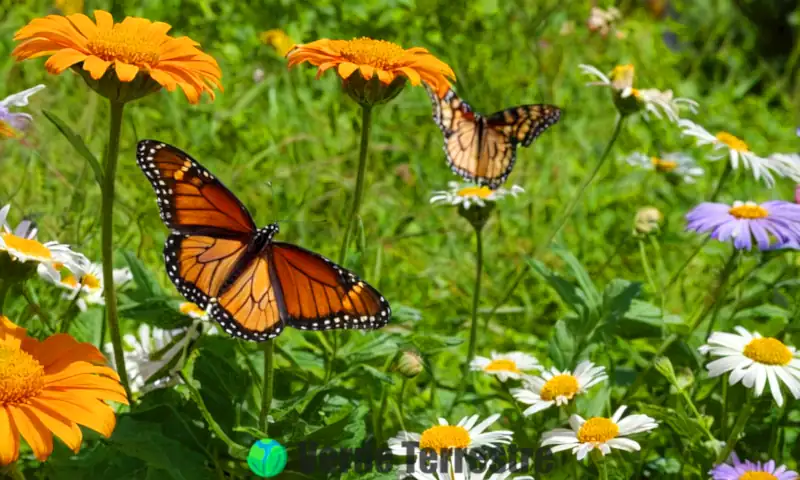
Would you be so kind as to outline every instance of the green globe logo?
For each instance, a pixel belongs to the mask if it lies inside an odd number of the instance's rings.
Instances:
[[[285,448],[275,440],[266,438],[257,441],[250,449],[247,459],[247,462],[251,470],[258,476],[267,478],[276,476],[284,470],[287,462],[287,453]]]

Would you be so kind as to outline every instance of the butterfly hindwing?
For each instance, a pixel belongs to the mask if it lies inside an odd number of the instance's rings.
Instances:
[[[276,277],[279,282],[286,308],[288,326],[307,330],[322,330],[342,328],[373,329],[382,327],[387,323],[391,315],[391,309],[387,301],[378,291],[351,272],[339,266],[322,256],[291,244],[274,242],[271,251]]]
[[[432,89],[427,89],[434,108],[434,120],[444,135],[444,149],[448,163],[452,170],[466,180],[488,186],[493,189],[503,184],[513,169],[516,158],[516,146],[521,145],[527,147],[550,126],[557,122],[560,117],[560,108],[550,105],[524,105],[504,110],[486,117],[475,112],[450,89],[440,98]]]

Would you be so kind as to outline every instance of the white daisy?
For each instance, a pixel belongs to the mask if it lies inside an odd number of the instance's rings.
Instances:
[[[545,433],[543,437],[542,446],[553,446],[550,451],[555,452],[570,450],[576,455],[578,460],[583,460],[592,450],[597,449],[604,455],[610,454],[612,448],[628,451],[637,451],[641,448],[639,443],[626,437],[634,434],[652,430],[658,426],[654,418],[641,414],[631,415],[623,419],[623,413],[627,407],[621,405],[610,419],[603,417],[594,417],[587,420],[578,415],[572,415],[568,421],[572,429],[555,429]]]
[[[774,399],[779,406],[783,405],[783,397],[781,389],[782,382],[796,399],[800,399],[800,359],[795,348],[787,345],[777,339],[769,337],[764,338],[757,332],[750,333],[740,325],[734,328],[739,334],[715,332],[709,337],[707,344],[700,347],[699,351],[703,354],[710,354],[719,358],[708,363],[706,367],[711,378],[730,372],[729,382],[732,386],[740,381],[746,388],[754,388],[757,396],[762,394],[767,383]]]
[[[23,222],[12,232],[7,222],[7,215],[10,209],[10,204],[0,209],[0,224],[2,228],[0,232],[0,252],[5,252],[13,262],[25,263],[30,262],[35,264],[39,273],[54,282],[60,281],[60,270],[63,266],[73,272],[82,272],[89,263],[85,256],[71,250],[68,246],[54,241],[42,243],[36,239],[37,232],[30,222]]]
[[[441,455],[442,459],[446,458],[450,463],[448,471],[453,471],[457,467],[452,463],[455,458],[461,458],[470,451],[482,447],[497,447],[504,444],[508,444],[512,441],[513,432],[505,430],[487,432],[486,429],[496,422],[500,415],[495,413],[478,424],[479,415],[464,417],[455,425],[451,425],[443,418],[439,418],[439,424],[424,431],[420,434],[402,431],[388,441],[388,446],[394,455],[406,457],[406,468],[418,472],[422,471],[421,466],[421,458],[419,454],[421,449],[430,449],[440,454],[444,451],[452,451],[450,455]]]
[[[11,112],[10,107],[23,107],[28,105],[28,98],[39,91],[45,88],[45,85],[38,85],[31,88],[15,94],[13,94],[0,101],[0,132],[6,136],[16,136],[18,131],[22,131],[26,129],[32,121],[32,116],[26,113]]]
[[[704,173],[704,169],[698,166],[697,162],[690,156],[679,153],[668,153],[661,156],[662,157],[649,156],[639,152],[635,152],[627,157],[626,161],[629,165],[634,166],[648,170],[652,170],[666,174],[673,175],[682,178],[685,183],[694,183],[696,177],[701,177]]]
[[[62,277],[56,284],[58,286],[69,291],[64,294],[64,298],[75,301],[78,308],[82,311],[86,311],[89,305],[104,305],[104,278],[101,264],[97,264],[91,263],[83,272],[76,275],[67,275]],[[121,287],[132,280],[133,276],[129,268],[113,269],[113,282],[115,286]],[[44,278],[50,280],[43,272],[40,272]]]
[[[521,379],[524,371],[537,370],[541,369],[541,365],[535,357],[521,352],[511,352],[503,354],[499,354],[495,352],[491,352],[491,358],[476,356],[469,365],[472,371],[482,371],[487,374],[497,376],[500,381],[504,382],[509,379]]]
[[[194,303],[188,302],[184,302],[180,304],[179,309],[181,313],[190,317],[195,321],[195,325],[199,325],[198,330],[203,332],[208,335],[216,335],[220,333],[216,323],[209,321],[210,317],[207,311],[202,309]]]
[[[796,154],[779,153],[775,153],[766,158],[769,164],[774,166],[782,175],[791,179],[796,183],[800,183],[800,155]]]
[[[645,113],[651,113],[661,120],[663,112],[672,122],[676,122],[680,120],[680,110],[685,107],[692,113],[697,113],[698,104],[696,101],[682,97],[674,97],[672,90],[661,91],[661,90],[651,88],[647,89],[633,89],[633,95],[641,102],[645,109]]]
[[[125,344],[124,357],[131,388],[135,392],[144,392],[173,385],[180,382],[176,373],[183,365],[175,365],[167,375],[153,382],[148,384],[149,380],[182,354],[188,343],[197,336],[197,330],[193,328],[185,329],[165,330],[158,328],[152,328],[146,324],[142,324],[138,330],[138,336],[127,334],[122,337]],[[103,348],[110,361],[112,367],[116,368],[112,343],[106,343]]]
[[[498,469],[494,468],[492,460],[487,461],[478,472],[472,471],[466,459],[461,459],[460,468],[455,468],[451,471],[442,473],[438,467],[435,472],[429,473],[422,472],[416,465],[402,465],[397,468],[397,478],[402,480],[412,478],[419,480],[503,480],[511,478],[518,480],[534,480],[533,476],[525,475],[517,475],[512,477],[516,472],[525,467],[521,464],[517,464],[513,468],[509,465],[505,465]],[[499,470],[492,474],[493,469]]]
[[[607,379],[604,366],[595,366],[592,362],[582,361],[572,373],[568,370],[560,371],[554,367],[549,371],[544,371],[540,377],[525,377],[525,388],[512,389],[511,393],[515,399],[530,406],[522,413],[525,417],[554,406],[565,405],[574,399],[577,395],[585,393],[591,387]]]
[[[515,185],[508,190],[501,188],[493,190],[485,186],[480,186],[468,184],[464,185],[454,182],[448,182],[448,190],[437,191],[433,192],[430,200],[430,204],[443,203],[455,206],[462,206],[467,210],[473,205],[480,207],[484,207],[489,202],[496,202],[508,195],[515,197],[520,193],[525,191],[522,187]]]
[[[682,134],[688,136],[695,137],[697,145],[713,145],[713,150],[727,150],[727,155],[709,157],[713,160],[719,160],[728,156],[732,169],[738,169],[740,161],[744,169],[752,170],[755,180],[763,178],[765,183],[771,188],[774,184],[773,172],[782,177],[786,174],[774,164],[752,152],[744,141],[727,132],[721,131],[713,135],[701,126],[689,120],[679,120],[679,125],[682,129]]]

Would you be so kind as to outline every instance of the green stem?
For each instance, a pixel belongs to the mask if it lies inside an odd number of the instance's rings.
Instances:
[[[406,431],[404,423],[404,395],[406,387],[408,383],[408,378],[404,377],[402,381],[401,387],[398,396],[397,407],[399,420],[402,430]]]
[[[372,111],[371,107],[362,105],[362,115],[360,145],[358,170],[355,191],[349,216],[346,223],[344,236],[339,255],[339,263],[344,264],[354,224],[359,212],[362,201],[367,160],[367,156],[371,127]]]
[[[268,434],[268,419],[271,407],[273,394],[274,368],[273,356],[274,350],[274,339],[269,339],[263,343],[264,355],[264,380],[262,386],[262,398],[261,409],[259,417],[259,428],[264,434]]]
[[[115,179],[119,149],[124,103],[110,101],[110,108],[111,112],[109,140],[106,151],[105,168],[103,177],[102,200],[102,245],[103,283],[106,314],[106,318],[113,348],[116,368],[121,382],[126,392],[129,402],[133,403],[133,397],[130,389],[128,375],[126,368],[122,343],[119,321],[117,313],[116,293],[113,278],[113,226],[114,216],[113,211],[115,192]]]
[[[596,450],[592,452],[593,459],[597,467],[599,475],[599,480],[608,480],[608,474],[607,467],[604,456],[600,452]]]
[[[728,406],[729,396],[728,398],[729,385],[728,381],[724,378],[722,378],[722,404],[721,408],[720,429],[720,435],[723,439],[727,434],[728,416]]]
[[[692,252],[683,263],[670,277],[664,289],[669,289],[679,277],[682,272],[702,249],[710,240],[710,236],[704,239]]]
[[[781,406],[772,426],[770,438],[770,444],[767,451],[771,458],[780,458],[780,446],[781,444],[780,440],[781,436],[778,431],[780,427],[785,421],[788,414],[787,401]]]
[[[71,323],[74,318],[79,312],[75,312],[76,306],[77,308],[77,303],[80,298],[81,290],[75,293],[63,315],[63,318],[59,327],[59,333],[68,333]]]
[[[0,279],[0,315],[4,314],[3,313],[3,308],[6,296],[11,286],[11,282],[4,282]]]
[[[613,146],[616,142],[620,133],[626,117],[620,114],[617,118],[612,135],[601,156],[594,168],[584,179],[578,190],[564,209],[559,219],[554,227],[547,236],[545,241],[534,249],[531,256],[535,258],[540,250],[547,248],[559,232],[563,227],[587,189],[594,180],[602,167],[606,161]],[[529,271],[528,262],[523,262],[523,265],[517,268],[514,278],[506,292],[501,296],[501,300],[489,311],[487,322],[491,319],[500,307],[508,301],[516,288],[521,282]]]
[[[711,319],[707,328],[706,335],[707,339],[710,335],[715,325],[721,308],[722,301],[727,293],[723,287],[728,284],[727,279],[731,274],[736,264],[736,261],[740,258],[739,254],[739,250],[734,249],[725,266],[721,275],[720,283],[721,287],[719,288],[720,292],[715,297],[714,308]]]
[[[33,295],[30,287],[26,281],[21,287],[21,292],[24,298],[34,312],[47,327],[51,331],[55,331],[55,328],[48,313],[40,307]]]
[[[717,457],[716,462],[718,464],[724,462],[734,450],[740,435],[743,432],[747,422],[755,409],[755,404],[753,395],[748,392],[746,402],[739,414],[739,415],[728,437],[724,448]]]
[[[716,441],[716,437],[712,434],[706,425],[703,417],[697,409],[689,394],[685,389],[680,389],[680,392],[704,432],[708,437],[712,441]]]
[[[724,170],[714,191],[710,197],[709,202],[715,202],[722,189],[723,186],[730,176],[732,172],[732,167],[730,162],[726,162],[726,165]]]
[[[647,256],[646,248],[643,240],[640,237],[638,240],[640,255],[643,267],[648,283],[653,290],[653,293],[659,293],[659,288],[658,288],[654,279],[652,270],[648,261]]]

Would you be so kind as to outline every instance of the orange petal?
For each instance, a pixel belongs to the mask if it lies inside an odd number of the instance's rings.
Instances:
[[[116,73],[120,81],[125,82],[131,82],[136,76],[139,70],[136,66],[121,62],[119,60],[115,60],[114,64]]]
[[[14,422],[12,422],[9,412],[5,406],[0,406],[0,465],[7,465],[17,460],[19,453],[19,432]]]
[[[46,69],[51,73],[55,74],[59,74],[71,66],[84,60],[87,56],[84,54],[75,50],[64,50],[56,53],[47,60],[45,64]]]
[[[412,68],[404,67],[399,70],[410,80],[408,81],[414,86],[418,86],[420,83],[420,75]]]
[[[322,74],[327,70],[337,65],[337,63],[335,62],[327,62],[319,66],[316,77],[318,80]]]
[[[12,55],[18,60],[22,60],[44,56],[48,56],[63,49],[62,45],[47,39],[40,39],[36,38],[25,41],[16,46],[12,53]]]
[[[8,406],[7,409],[11,417],[18,428],[22,436],[26,440],[34,454],[39,461],[43,461],[47,459],[52,452],[53,446],[52,435],[42,422],[34,415],[29,415],[28,412],[20,409],[15,406]]]
[[[53,409],[46,404],[35,399],[31,399],[29,405],[19,405],[18,407],[31,415],[35,415],[43,424],[67,445],[75,454],[79,451],[82,440],[82,433],[77,424]]]
[[[98,432],[106,437],[110,436],[115,426],[115,416],[113,410],[107,405],[98,400],[93,402],[83,403],[73,399],[68,392],[61,392],[43,391],[36,398],[48,405],[74,422],[87,427]]]
[[[169,91],[174,91],[178,83],[167,73],[156,69],[151,69],[149,73],[150,77],[158,83],[163,86]]]
[[[111,30],[114,22],[111,14],[105,11],[101,10],[95,10],[94,13],[98,28],[101,30]]]
[[[27,336],[26,329],[18,326],[9,320],[7,317],[0,315],[0,344],[13,348],[19,348],[23,339]]]
[[[83,69],[89,72],[91,77],[96,80],[102,78],[109,67],[111,63],[93,55],[85,60],[83,64]]]
[[[66,17],[83,36],[88,38],[97,34],[98,30],[97,25],[93,22],[85,15],[81,13],[77,13]]]
[[[78,376],[85,376],[93,378],[99,375],[108,376],[115,380],[119,380],[118,374],[110,367],[106,366],[94,365],[87,362],[74,362],[67,367],[56,372],[51,373],[48,369],[44,370],[46,374],[44,378],[45,384],[49,385],[60,381]]]
[[[156,21],[151,24],[148,29],[148,35],[159,36],[166,35],[171,28],[169,24],[162,22]]]
[[[35,354],[42,365],[49,370],[59,370],[68,364],[77,361],[84,361],[104,364],[107,361],[100,351],[91,344],[79,342],[71,336],[67,334],[55,334],[45,339],[40,345]]]
[[[345,79],[349,78],[352,73],[359,67],[355,64],[350,62],[345,62],[338,65],[338,72],[341,78]]]
[[[379,68],[375,69],[375,73],[376,72],[381,83],[388,85],[389,84],[394,80],[395,76],[395,74],[391,73]]]
[[[374,76],[375,70],[372,66],[366,65],[360,65],[359,68],[360,72],[362,76],[365,80],[369,80]]]

